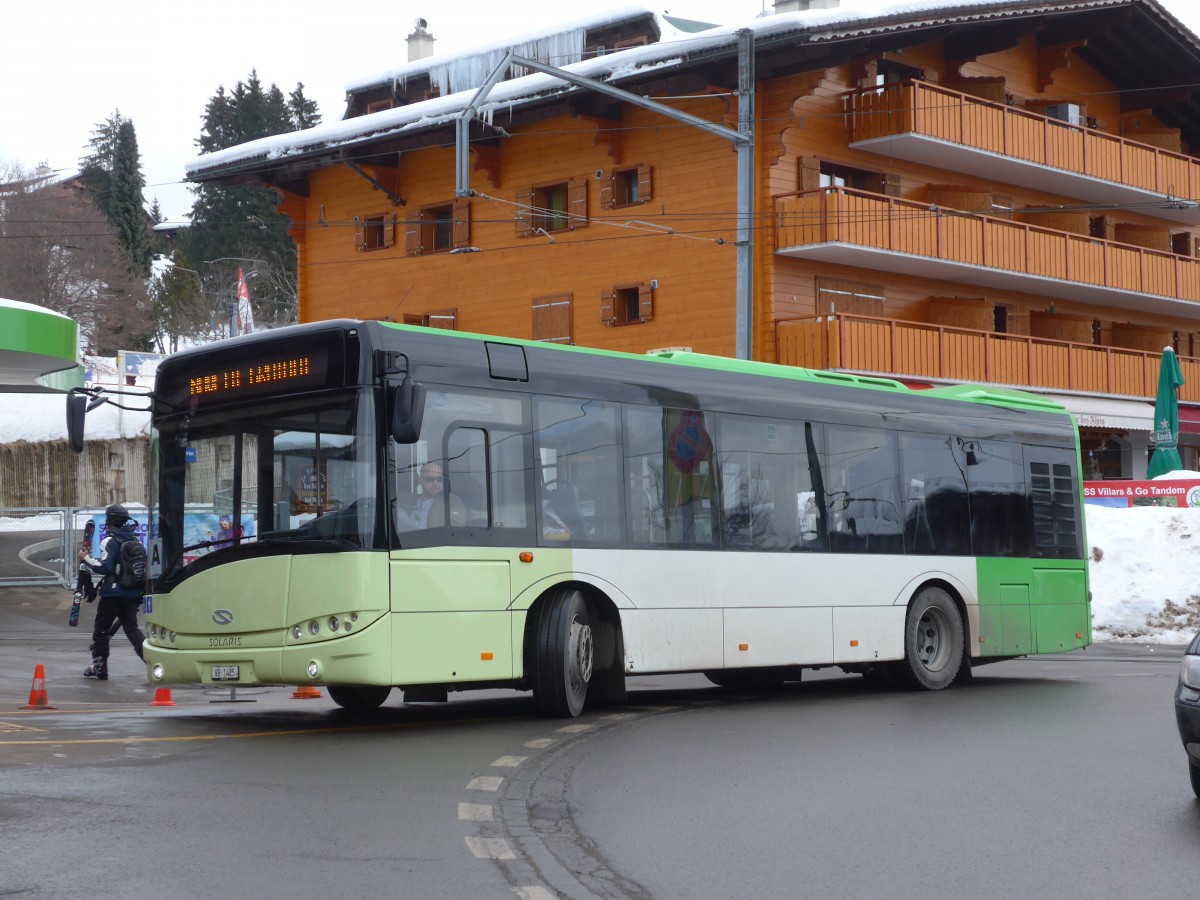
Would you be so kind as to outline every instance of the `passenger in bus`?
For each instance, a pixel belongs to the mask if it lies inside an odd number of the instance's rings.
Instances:
[[[451,492],[445,493],[443,472],[439,462],[429,462],[422,466],[420,473],[421,494],[415,517],[417,527],[426,528],[440,527],[446,524],[446,508],[448,499],[449,508],[450,526],[462,526],[466,524],[466,510],[462,500]]]

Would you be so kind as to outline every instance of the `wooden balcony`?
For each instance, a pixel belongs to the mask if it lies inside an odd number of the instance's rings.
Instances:
[[[919,81],[907,81],[892,85],[862,89],[845,95],[850,146],[943,169],[978,176],[992,182],[1015,184],[1095,203],[1135,206],[1147,214],[1186,224],[1200,224],[1200,204],[1189,202],[1200,198],[1200,159],[1026,110]]]
[[[776,325],[778,363],[789,365],[884,375],[891,377],[991,383],[1035,390],[1056,390],[1140,398],[1152,403],[1157,389],[1161,353],[1082,344],[1026,336],[978,331],[925,323],[840,314],[828,316],[780,320]],[[1178,394],[1181,402],[1200,403],[1200,358],[1178,357],[1185,381]]]
[[[939,280],[1022,292],[1104,306],[1200,319],[1200,259],[1188,257],[994,217],[978,215],[841,187],[777,196],[775,200],[776,254]]]

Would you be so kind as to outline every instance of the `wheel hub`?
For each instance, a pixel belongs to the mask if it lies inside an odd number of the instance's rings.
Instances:
[[[588,683],[592,675],[593,659],[593,647],[592,632],[590,626],[576,618],[571,621],[570,629],[568,658],[569,662],[569,670],[568,675],[572,688],[577,688]]]

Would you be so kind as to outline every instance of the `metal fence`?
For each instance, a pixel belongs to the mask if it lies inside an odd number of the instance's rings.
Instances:
[[[6,561],[0,571],[0,588],[28,586],[70,586],[74,584],[78,567],[76,552],[82,538],[82,530],[88,518],[104,514],[93,507],[16,507],[0,509],[0,531],[14,538],[10,544],[20,547],[16,560]],[[21,539],[22,534],[29,536],[27,541]]]

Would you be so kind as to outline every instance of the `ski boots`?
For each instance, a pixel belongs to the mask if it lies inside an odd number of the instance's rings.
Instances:
[[[83,673],[84,677],[94,677],[98,680],[108,680],[108,674],[106,660],[99,657],[92,659],[92,664],[86,668]]]

